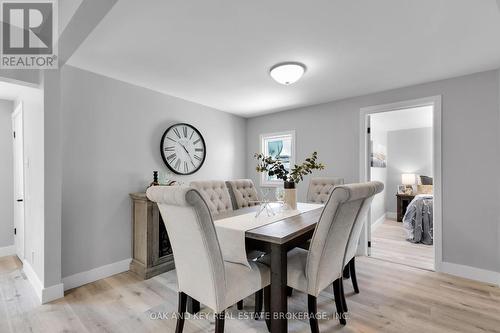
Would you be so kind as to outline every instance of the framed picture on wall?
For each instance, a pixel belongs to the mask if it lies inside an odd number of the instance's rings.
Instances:
[[[376,168],[386,168],[387,166],[387,150],[385,146],[381,144],[371,141],[371,167]]]

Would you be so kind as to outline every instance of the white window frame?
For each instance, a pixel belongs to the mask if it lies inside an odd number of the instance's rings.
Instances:
[[[295,161],[296,155],[295,145],[296,135],[295,130],[288,131],[278,132],[273,133],[261,134],[260,137],[260,152],[267,156],[267,148],[264,142],[270,139],[278,139],[278,138],[291,136],[291,153],[290,164],[291,166],[295,165]],[[263,172],[260,178],[261,187],[283,187],[283,180],[267,180],[267,173]]]

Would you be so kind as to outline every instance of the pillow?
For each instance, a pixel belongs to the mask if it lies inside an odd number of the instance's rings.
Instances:
[[[422,185],[433,185],[433,179],[432,177],[420,175],[420,180]]]

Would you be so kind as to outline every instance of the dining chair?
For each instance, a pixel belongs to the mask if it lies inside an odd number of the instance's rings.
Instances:
[[[365,201],[362,206],[359,213],[350,236],[346,253],[346,257],[345,261],[346,265],[343,272],[343,278],[350,278],[353,286],[354,291],[357,295],[359,293],[359,289],[356,275],[355,264],[356,253],[363,228],[364,222],[365,221],[372,202],[375,195]],[[342,301],[343,309],[346,313],[348,310],[344,290],[343,280],[340,279],[337,286],[340,290]],[[376,194],[382,192],[384,185],[380,182],[375,190]]]
[[[316,178],[312,178],[309,184],[307,195],[307,202],[312,203],[325,203],[334,187],[340,185],[344,184],[344,179],[339,177],[318,177]],[[356,278],[354,258],[350,261],[349,261],[344,269],[343,273],[343,277],[348,280],[350,277],[356,293],[359,293],[359,291]],[[300,246],[300,247],[304,249],[309,249],[310,241]],[[291,295],[292,291],[287,292]],[[353,272],[351,275],[351,271]]]
[[[231,199],[233,211],[243,208],[255,206],[259,204],[259,199],[255,185],[251,179],[238,179],[234,180],[226,181],[226,185]],[[263,292],[262,290],[255,294],[255,307],[256,319],[259,318],[258,314],[260,313],[259,308],[261,311],[263,304]],[[256,261],[262,258],[266,254],[260,251],[251,251],[248,255],[250,260]],[[241,301],[237,305],[237,307],[240,311],[243,307],[243,301]]]
[[[258,197],[257,190],[252,180],[248,179],[238,179],[234,180],[226,181],[227,189],[228,187],[233,206],[233,210],[254,206],[259,204],[258,202],[259,198]]]
[[[222,213],[233,210],[233,206],[231,200],[229,192],[224,181],[212,180],[206,181],[193,181],[190,183],[190,187],[197,189],[207,204],[209,208],[211,213],[214,215]]]
[[[308,311],[310,315],[310,324],[312,333],[319,333],[319,328],[317,317],[317,298],[322,291],[332,284],[334,285],[334,292],[337,317],[342,325],[346,325],[341,282],[347,256],[352,252],[354,240],[352,236],[358,232],[364,222],[364,216],[374,195],[382,191],[384,185],[378,181],[358,184],[340,185],[335,187],[330,194],[317,225],[308,251],[300,248],[295,248],[288,253],[288,286],[294,289],[308,294]]]
[[[179,296],[178,310],[179,314],[175,333],[182,333],[184,325],[184,315],[186,311],[188,296],[194,298],[215,311],[216,315],[215,333],[220,333],[224,332],[224,315],[226,309],[241,300],[268,286],[270,282],[270,273],[269,268],[262,264],[255,262],[250,262],[251,269],[241,264],[235,264],[224,261],[222,255],[211,213],[206,201],[198,190],[183,186],[152,186],[147,191],[147,197],[152,201],[157,203],[171,241],[178,280]]]
[[[321,204],[327,201],[333,188],[333,187],[344,184],[344,179],[337,177],[323,177],[319,178],[312,178],[310,181],[307,194],[307,202],[312,203],[317,203]]]

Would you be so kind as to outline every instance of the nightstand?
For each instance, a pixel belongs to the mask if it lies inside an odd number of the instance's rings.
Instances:
[[[408,206],[410,203],[415,197],[415,195],[396,194],[397,200],[397,220],[398,222],[402,222]]]

